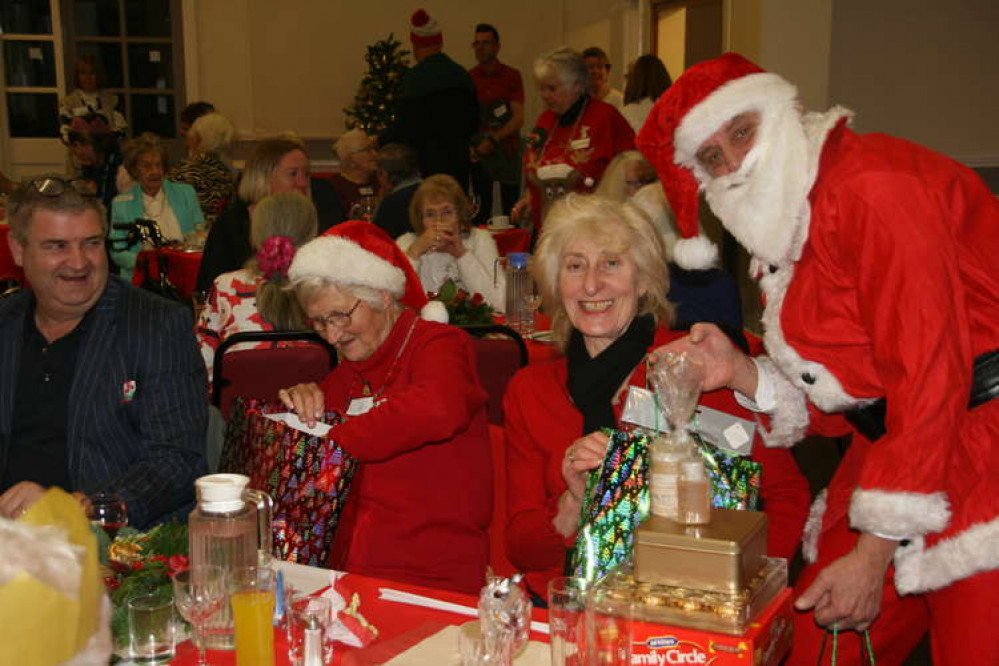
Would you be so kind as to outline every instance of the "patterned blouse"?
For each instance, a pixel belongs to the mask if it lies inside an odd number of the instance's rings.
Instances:
[[[167,177],[171,181],[190,184],[196,191],[199,203],[206,219],[210,223],[221,213],[220,208],[234,195],[235,177],[227,164],[214,154],[204,153],[186,158],[172,167]]]

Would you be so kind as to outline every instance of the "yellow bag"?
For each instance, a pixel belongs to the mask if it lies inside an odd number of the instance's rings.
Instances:
[[[71,661],[75,664],[108,662],[111,647],[106,604],[102,582],[99,576],[96,541],[79,502],[64,491],[52,487],[17,521],[0,518],[0,664],[18,664],[26,666],[47,666]]]

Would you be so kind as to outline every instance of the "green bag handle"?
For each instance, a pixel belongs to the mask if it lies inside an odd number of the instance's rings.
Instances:
[[[823,637],[817,662],[818,666],[821,666],[826,647],[827,640],[830,633],[833,635],[831,657],[830,665],[833,666],[837,663],[838,641],[838,630],[835,626],[830,630],[826,630]],[[872,646],[869,630],[864,630],[864,640],[861,644],[861,662],[864,662],[865,647],[871,666],[875,666],[875,658]]]

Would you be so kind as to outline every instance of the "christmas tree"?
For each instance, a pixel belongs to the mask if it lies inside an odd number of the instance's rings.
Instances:
[[[395,119],[396,105],[402,93],[402,76],[408,67],[407,61],[408,51],[400,49],[401,44],[391,33],[387,39],[379,41],[368,47],[365,59],[369,68],[361,82],[359,90],[351,107],[344,109],[346,116],[346,124],[349,129],[358,128],[369,134],[376,134],[392,124]]]

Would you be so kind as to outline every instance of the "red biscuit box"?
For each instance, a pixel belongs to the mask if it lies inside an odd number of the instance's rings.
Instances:
[[[689,665],[708,666],[775,666],[789,653],[792,636],[792,590],[788,588],[779,593],[742,636],[734,636],[701,630],[640,621],[634,621],[631,665],[636,666],[652,665],[657,666]]]

